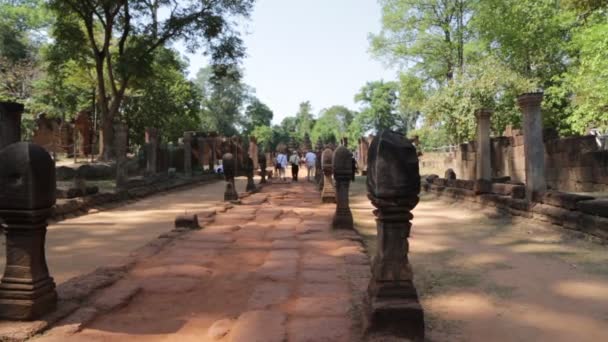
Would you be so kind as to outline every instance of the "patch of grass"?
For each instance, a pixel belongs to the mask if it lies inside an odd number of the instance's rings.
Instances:
[[[517,288],[516,287],[499,285],[495,283],[488,283],[484,288],[484,292],[498,298],[503,300],[512,298]]]
[[[433,335],[441,335],[435,337],[443,339],[444,336],[449,336],[450,341],[460,341],[464,338],[460,336],[464,322],[457,320],[447,320],[443,319],[437,315],[427,310],[425,313],[425,324],[428,336],[432,338]]]

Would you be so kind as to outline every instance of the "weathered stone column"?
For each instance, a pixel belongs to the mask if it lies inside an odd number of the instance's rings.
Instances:
[[[248,156],[252,159],[253,163],[253,170],[257,170],[259,166],[259,160],[258,156],[259,150],[255,137],[250,137],[249,140]]]
[[[544,145],[542,129],[543,125],[541,110],[541,103],[543,99],[543,92],[531,93],[524,94],[518,97],[518,103],[523,113],[524,146],[525,162],[526,192],[527,199],[530,200],[542,195],[546,190],[544,155]]]
[[[19,103],[9,102],[0,102],[0,149],[1,149],[13,143],[20,141],[21,137],[21,117],[24,110],[24,105]]]
[[[198,159],[201,169],[204,173],[204,168],[205,164],[204,162],[205,156],[204,151],[205,143],[205,139],[202,137],[197,137],[198,158]],[[214,169],[210,169],[211,172]]]
[[[333,154],[333,172],[336,183],[336,196],[337,202],[336,211],[333,220],[333,229],[354,229],[353,224],[353,217],[349,205],[349,187],[352,176],[352,154],[345,146],[339,146]]]
[[[253,177],[254,177],[254,169],[255,171],[254,164],[252,158],[248,156],[248,157],[245,158],[244,163],[244,171],[246,175],[247,179],[246,191],[249,192],[253,192],[257,190]]]
[[[128,130],[126,124],[115,124],[114,127],[115,136],[115,140],[116,162],[116,186],[120,188],[124,187],[128,179],[128,175],[126,166],[127,160],[127,156]]]
[[[6,236],[6,265],[0,285],[0,317],[5,319],[24,320],[34,319],[55,309],[57,300],[54,281],[49,275],[45,255],[46,220],[52,213],[52,208],[55,203],[55,165],[50,155],[41,146],[19,141],[0,150],[0,219],[3,223]],[[17,136],[12,135],[12,140]]]
[[[490,122],[492,111],[487,109],[482,109],[475,112],[477,123],[477,179],[483,179],[481,180],[491,181],[492,177],[491,162],[491,154],[490,133],[491,129]]]
[[[377,250],[372,267],[372,278],[368,287],[369,303],[368,311],[369,317],[368,328],[370,332],[383,331],[414,340],[424,340],[424,317],[413,282],[413,273],[408,259],[409,247],[408,238],[411,230],[412,210],[419,202],[420,180],[418,161],[416,149],[406,137],[400,134],[386,130],[381,132],[372,142],[369,149],[367,183],[368,195],[373,205],[378,209],[374,211],[377,227]]]
[[[324,178],[323,179],[322,202],[325,203],[336,203],[336,195],[334,186],[332,181],[333,165],[332,167],[333,157],[333,152],[331,148],[327,148],[323,151],[322,158],[322,169]]]
[[[155,128],[146,128],[145,132],[146,154],[146,163],[147,161],[146,169],[147,174],[156,174],[158,171],[158,151],[159,153],[158,130]]]
[[[267,183],[266,177],[267,159],[265,153],[260,153],[258,157],[258,160],[260,169],[260,173],[261,177],[260,184],[264,184]]]
[[[226,188],[224,196],[224,201],[237,201],[239,198],[235,188],[235,168],[236,161],[231,153],[225,153],[222,160],[223,169],[226,182]]]
[[[186,177],[192,177],[192,132],[185,132],[183,137],[184,155],[184,172]]]

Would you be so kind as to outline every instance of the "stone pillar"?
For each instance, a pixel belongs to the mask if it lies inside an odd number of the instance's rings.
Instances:
[[[155,128],[146,128],[145,132],[146,154],[146,163],[147,161],[146,169],[147,174],[156,174],[158,171],[158,152],[159,148],[158,143],[158,130]]]
[[[345,146],[339,146],[333,154],[333,172],[336,183],[336,196],[337,202],[336,211],[334,216],[332,225],[334,229],[354,229],[352,213],[349,206],[349,187],[352,176],[352,154]]]
[[[201,137],[197,137],[198,158],[198,159],[201,169],[204,173],[204,169],[205,161],[204,163],[205,157],[204,149],[205,147],[205,139]],[[211,172],[214,169],[210,169]]]
[[[246,175],[247,179],[246,191],[249,192],[253,192],[257,190],[253,177],[254,175],[254,170],[255,170],[253,161],[251,157],[246,157],[244,161],[244,171]]]
[[[524,94],[518,97],[518,103],[523,113],[524,146],[525,162],[526,194],[528,201],[537,198],[534,196],[541,196],[546,190],[544,155],[543,128],[543,123],[541,111],[541,103],[543,99],[543,92],[531,93]]]
[[[184,172],[186,177],[192,177],[192,132],[185,132],[183,137],[184,155]]]
[[[248,154],[251,159],[252,159],[253,163],[253,170],[257,170],[259,166],[258,161],[259,163],[258,156],[259,150],[257,145],[257,141],[254,137],[250,137],[249,143]]]
[[[209,164],[210,169],[214,169],[216,164],[217,164],[217,137],[213,137],[209,139],[209,145],[210,149]]]
[[[224,196],[224,201],[236,201],[239,199],[238,194],[235,187],[235,173],[236,165],[235,167],[236,162],[233,155],[230,153],[224,153],[222,160],[223,169],[226,182],[226,188]]]
[[[19,141],[0,150],[0,219],[3,223],[6,237],[6,264],[3,277],[0,282],[0,318],[16,320],[32,320],[54,310],[57,302],[54,280],[49,275],[45,254],[45,240],[47,228],[46,221],[52,213],[55,202],[55,165],[50,155],[41,146]],[[11,139],[19,139],[17,135],[11,133]]]
[[[20,141],[21,137],[21,117],[24,110],[24,105],[19,103],[9,102],[0,102],[0,149],[1,149],[13,143]]]
[[[322,169],[324,178],[323,179],[322,202],[325,203],[336,203],[336,195],[334,186],[332,180],[333,168],[332,164],[333,160],[333,152],[331,148],[326,148],[323,152],[321,160],[322,164]]]
[[[477,179],[491,181],[492,177],[491,162],[491,152],[490,133],[491,129],[490,122],[492,111],[487,109],[482,109],[475,112],[477,123]]]
[[[114,124],[115,139],[116,163],[116,186],[121,189],[127,183],[128,177],[127,166],[126,168],[127,158],[128,130],[126,124]]]
[[[258,158],[259,158],[260,173],[261,177],[260,184],[264,184],[267,183],[266,178],[267,159],[265,153],[261,153]]]
[[[420,183],[418,160],[416,149],[406,137],[398,133],[386,130],[381,132],[372,142],[369,149],[367,182],[368,196],[377,210],[373,211],[376,218],[378,248],[372,264],[372,277],[368,289],[369,300],[368,313],[368,331],[373,332],[385,332],[416,341],[424,339],[424,317],[413,282],[413,273],[408,259],[409,247],[408,239],[411,229],[412,211],[419,201]]]

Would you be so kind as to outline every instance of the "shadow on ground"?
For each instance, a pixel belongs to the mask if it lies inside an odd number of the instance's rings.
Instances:
[[[481,207],[438,200],[429,195],[422,195],[420,203],[414,211],[410,257],[415,273],[415,282],[425,310],[428,340],[435,341],[592,341],[608,340],[608,251],[605,246],[582,239],[575,234],[556,227],[532,221],[503,217]],[[366,196],[365,177],[358,177],[351,187],[351,202],[357,230],[364,236],[370,257],[376,249],[376,228],[371,206]]]

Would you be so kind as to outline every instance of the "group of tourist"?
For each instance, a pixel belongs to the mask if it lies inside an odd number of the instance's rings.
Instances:
[[[308,151],[301,157],[295,149],[289,159],[284,152],[279,152],[276,158],[275,164],[275,168],[278,172],[280,179],[286,180],[286,170],[288,166],[291,166],[292,180],[298,182],[298,175],[301,165],[305,165],[307,172],[307,180],[310,181],[315,177],[317,158],[316,154],[312,151]],[[353,156],[353,175],[352,179],[354,182],[354,178],[357,171],[357,163],[355,158]]]

